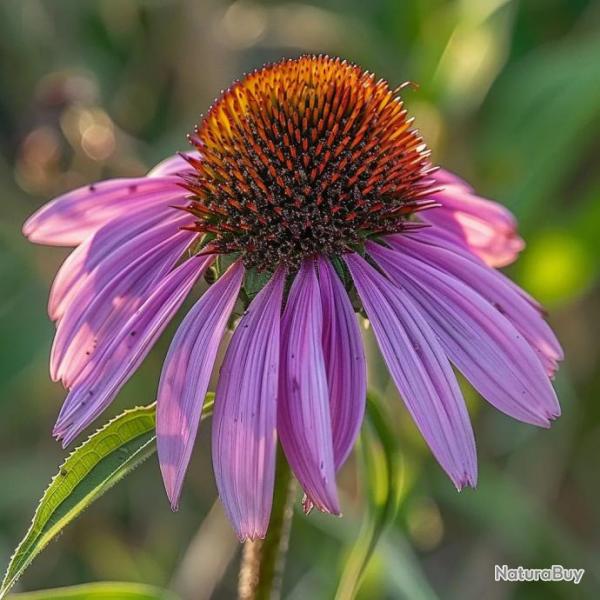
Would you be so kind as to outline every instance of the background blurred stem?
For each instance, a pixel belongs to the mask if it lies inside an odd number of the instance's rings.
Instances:
[[[288,546],[290,532],[293,513],[293,502],[295,494],[295,484],[287,460],[279,446],[278,450],[273,505],[269,527],[265,540],[247,541],[244,546],[239,576],[239,584],[238,591],[240,600],[276,600],[280,598],[282,578]]]

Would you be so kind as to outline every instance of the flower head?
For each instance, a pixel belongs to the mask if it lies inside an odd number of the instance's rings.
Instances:
[[[210,285],[179,325],[164,363],[157,396],[158,454],[167,494],[176,508],[195,439],[201,410],[224,332],[235,326],[218,378],[213,425],[213,462],[219,493],[240,539],[263,537],[269,523],[278,438],[311,506],[336,514],[341,512],[334,479],[356,440],[365,409],[366,365],[356,310],[367,315],[389,370],[407,408],[435,456],[458,488],[476,483],[477,472],[474,436],[452,365],[496,408],[519,420],[545,427],[561,413],[550,380],[563,354],[534,300],[493,268],[512,262],[522,247],[513,216],[500,205],[476,196],[472,188],[453,174],[431,166],[427,149],[406,113],[398,92],[354,65],[324,56],[306,56],[268,66],[238,81],[217,100],[190,138],[195,151],[168,159],[142,178],[109,180],[70,192],[41,208],[25,223],[24,232],[33,242],[76,247],[60,269],[50,293],[49,314],[58,326],[50,360],[51,376],[69,389],[53,433],[68,445],[109,404],[142,361],[195,284],[204,277]]]
[[[296,269],[303,259],[317,255],[338,256],[361,245],[368,234],[398,232],[405,224],[407,215],[433,204],[431,199],[422,200],[431,190],[429,152],[417,131],[410,128],[411,121],[398,95],[383,81],[340,59],[307,56],[296,60],[287,60],[253,73],[231,87],[217,100],[190,139],[203,158],[189,160],[195,170],[185,180],[193,199],[189,209],[197,218],[194,228],[197,232],[214,234],[213,247],[220,253],[238,252],[247,266],[269,271],[279,263]]]

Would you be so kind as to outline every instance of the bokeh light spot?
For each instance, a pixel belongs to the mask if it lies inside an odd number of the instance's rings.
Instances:
[[[576,296],[590,283],[593,272],[593,262],[585,248],[574,235],[566,231],[554,230],[546,230],[530,241],[521,261],[521,273],[523,285],[539,300],[545,305],[554,305],[559,304]]]

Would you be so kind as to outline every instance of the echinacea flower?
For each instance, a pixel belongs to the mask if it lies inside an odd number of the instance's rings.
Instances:
[[[50,363],[51,376],[70,390],[53,433],[67,445],[106,408],[143,360],[196,283],[204,278],[210,285],[180,324],[163,366],[157,397],[157,444],[162,475],[172,507],[177,506],[219,346],[228,327],[236,325],[218,377],[212,432],[214,470],[220,496],[240,539],[265,536],[271,511],[277,439],[310,505],[330,513],[340,513],[335,477],[353,447],[365,411],[366,365],[356,311],[368,317],[385,362],[407,408],[435,456],[457,488],[476,484],[477,472],[474,436],[453,366],[495,407],[518,420],[545,427],[561,413],[550,379],[562,357],[561,347],[543,318],[539,305],[495,268],[513,261],[523,246],[512,214],[498,204],[479,197],[462,179],[431,164],[427,148],[404,107],[397,88],[344,61],[323,56],[306,56],[258,69],[222,93],[190,137],[195,151],[168,159],[142,178],[109,180],[67,193],[40,209],[25,223],[24,232],[33,242],[76,247],[60,269],[50,292],[49,313],[57,327]]]

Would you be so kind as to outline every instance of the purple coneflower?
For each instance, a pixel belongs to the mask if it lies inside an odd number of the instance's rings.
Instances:
[[[211,284],[182,321],[164,363],[157,397],[157,434],[160,465],[171,505],[176,508],[219,346],[228,325],[237,322],[220,371],[212,429],[214,471],[221,499],[241,540],[265,536],[271,511],[277,438],[310,505],[337,515],[340,511],[335,478],[354,444],[365,411],[366,367],[357,311],[368,318],[400,395],[431,450],[458,489],[476,482],[477,472],[474,436],[452,365],[495,407],[518,420],[545,427],[561,413],[550,380],[563,353],[534,300],[494,268],[511,262],[523,246],[513,216],[502,206],[479,197],[461,178],[432,166],[427,148],[408,116],[397,89],[339,58],[305,56],[256,70],[223,93],[189,138],[196,150],[168,159],[142,178],[109,180],[67,193],[40,209],[23,227],[32,242],[76,247],[60,269],[51,290],[48,312],[57,325],[50,363],[51,376],[70,390],[53,433],[67,445],[106,408],[142,361],[195,284],[203,277]]]

